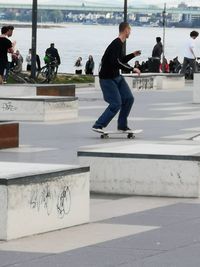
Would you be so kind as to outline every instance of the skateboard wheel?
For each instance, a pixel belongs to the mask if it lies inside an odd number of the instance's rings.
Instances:
[[[110,137],[106,134],[102,134],[101,137],[101,139],[106,139]]]
[[[131,133],[132,134],[128,134],[127,137],[129,139],[134,139],[135,137],[135,135]]]

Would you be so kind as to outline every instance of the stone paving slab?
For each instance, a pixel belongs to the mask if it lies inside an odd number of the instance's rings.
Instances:
[[[157,208],[135,213],[130,214],[123,216],[121,216],[103,221],[104,223],[115,224],[136,225],[160,226],[160,227],[177,224],[179,225],[181,223],[199,219],[200,220],[200,204],[178,203],[176,204]]]
[[[19,266],[24,263],[28,265],[25,265],[28,267],[29,262],[33,261],[35,259],[39,259],[47,255],[43,253],[24,253],[20,251],[18,251],[14,252],[1,250],[0,253],[0,267],[15,266]]]

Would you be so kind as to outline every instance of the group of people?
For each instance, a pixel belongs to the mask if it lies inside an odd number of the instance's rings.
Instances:
[[[12,36],[14,28],[11,24],[7,26],[3,26],[1,29],[0,42],[0,84],[6,83],[11,69],[16,73],[20,73],[22,70],[23,61],[24,61],[22,56],[20,52],[16,48],[16,42],[11,42],[10,37]],[[59,66],[61,62],[59,54],[57,49],[55,48],[54,43],[51,43],[49,48],[46,49],[45,54],[44,60],[45,64],[50,64],[53,62],[57,64]],[[26,69],[27,71],[31,71],[32,56],[32,51],[30,48],[28,54],[26,57],[26,65],[27,63]],[[36,66],[37,70],[41,70],[41,65],[40,58],[36,53]]]
[[[95,65],[94,60],[92,55],[89,55],[89,57],[87,61],[86,62],[85,67],[84,71],[85,69],[85,74],[88,75],[93,75],[94,73],[94,69]],[[75,74],[79,75],[83,74],[83,68],[82,57],[79,57],[76,61],[74,66],[75,68]]]
[[[163,58],[163,62],[161,64],[161,58],[163,51],[163,46],[161,42],[161,38],[159,37],[156,38],[156,42],[157,42],[153,49],[152,53],[152,57],[149,60],[149,72],[170,72],[174,73],[175,72],[179,72],[182,74],[186,74],[187,67],[191,68],[192,72],[193,73],[197,71],[196,67],[197,67],[196,61],[197,57],[196,52],[196,45],[195,41],[199,34],[197,31],[194,31],[190,32],[190,37],[185,44],[184,53],[184,58],[182,66],[178,59],[178,57],[176,57],[168,63],[166,58]]]
[[[185,74],[187,70],[187,68],[191,68],[191,69],[193,73],[197,71],[196,57],[195,50],[195,40],[198,36],[200,34],[196,31],[192,31],[190,34],[190,39],[186,42],[184,52],[184,59],[183,64],[181,64],[178,58],[179,57],[176,57],[168,62],[166,58],[164,57],[162,58],[163,51],[163,47],[160,36],[156,38],[156,44],[153,48],[152,55],[146,62],[142,61],[141,65],[139,61],[135,61],[135,63],[134,67],[139,69],[142,73],[145,72],[157,73],[161,72],[168,73],[180,73]]]
[[[47,64],[56,63],[54,64],[60,65],[61,63],[60,56],[57,49],[55,48],[55,44],[53,43],[51,43],[49,48],[46,49],[44,59],[44,63]],[[31,71],[32,55],[32,49],[29,49],[28,55],[26,57],[26,62],[27,64],[26,69],[27,71]],[[37,70],[41,70],[41,62],[40,58],[38,54],[36,54],[36,68]]]

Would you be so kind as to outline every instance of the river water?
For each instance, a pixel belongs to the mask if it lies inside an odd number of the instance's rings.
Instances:
[[[43,66],[43,59],[46,48],[53,42],[58,50],[61,57],[61,65],[59,71],[61,72],[74,73],[74,62],[80,55],[83,59],[83,64],[85,64],[89,54],[93,55],[95,62],[95,73],[97,73],[99,64],[104,51],[107,46],[118,34],[118,26],[113,26],[70,24],[64,25],[66,26],[55,28],[43,28],[38,29],[37,44],[37,52],[41,59]],[[137,50],[142,50],[142,55],[137,59],[140,61],[147,60],[151,55],[152,48],[155,44],[155,37],[164,35],[162,28],[138,27],[133,27],[132,32],[127,42],[127,53]],[[165,53],[168,60],[178,55],[181,61],[184,44],[188,37],[190,32],[193,29],[175,28],[166,28],[166,42]],[[16,28],[13,35],[12,40],[16,40],[17,44],[16,46],[20,51],[24,59],[31,45],[31,28]],[[197,41],[197,48],[200,49],[200,37]],[[134,65],[134,59],[129,63]],[[200,52],[197,53],[200,57]],[[24,69],[26,64],[24,62]]]

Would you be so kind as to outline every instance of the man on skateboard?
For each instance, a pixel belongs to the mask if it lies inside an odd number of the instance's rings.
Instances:
[[[136,51],[130,54],[125,56],[123,53],[123,46],[126,40],[129,36],[131,31],[130,25],[126,22],[122,22],[119,26],[119,36],[114,40],[111,43],[107,48],[102,58],[101,64],[101,68],[99,74],[99,78],[100,84],[103,94],[104,99],[109,105],[103,113],[98,119],[93,126],[93,130],[100,133],[105,131],[102,129],[105,128],[119,111],[118,124],[118,130],[123,131],[131,131],[127,124],[127,119],[129,115],[131,109],[134,102],[134,98],[130,89],[123,76],[121,75],[119,70],[133,72],[140,74],[140,69],[134,68],[127,64],[131,59],[141,54],[141,51]]]

